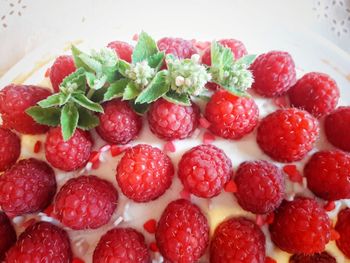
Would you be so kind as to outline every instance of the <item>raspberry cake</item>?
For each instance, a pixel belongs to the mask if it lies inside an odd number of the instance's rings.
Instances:
[[[73,44],[70,53],[63,53],[36,71],[23,83],[6,83],[0,93],[0,112],[2,120],[0,154],[0,237],[0,261],[9,262],[213,262],[350,262],[350,163],[348,121],[350,112],[345,88],[324,72],[307,72],[298,68],[298,61],[287,51],[267,51],[255,56],[241,41],[230,39],[208,42],[191,41],[178,38],[162,38],[157,42],[143,31],[135,44],[118,41],[106,43],[104,48],[87,52]]]

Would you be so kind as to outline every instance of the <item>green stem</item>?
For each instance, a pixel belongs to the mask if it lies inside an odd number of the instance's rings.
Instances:
[[[95,90],[90,88],[88,94],[87,93],[87,98],[91,99],[91,98],[93,95],[95,91]]]

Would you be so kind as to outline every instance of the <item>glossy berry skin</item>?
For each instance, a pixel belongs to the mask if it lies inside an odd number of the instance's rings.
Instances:
[[[313,199],[300,197],[295,199],[292,201],[283,201],[280,207],[276,211],[274,220],[269,228],[272,241],[281,249],[289,253],[296,254],[308,254],[308,255],[324,251],[326,245],[330,239],[330,220],[324,209]]]
[[[178,166],[178,175],[185,189],[194,195],[205,198],[210,198],[219,194],[225,185],[230,179],[233,172],[231,160],[228,157],[222,150],[213,145],[199,145],[187,151],[182,157]]]
[[[59,191],[55,199],[54,208],[55,217],[65,225],[75,230],[90,229],[96,229],[108,223],[117,206],[118,195],[117,191],[111,183],[92,175],[82,176],[68,180]]]
[[[325,131],[328,141],[336,147],[344,151],[350,152],[350,132],[349,134],[350,126],[350,106],[346,107],[339,107],[325,118]]]
[[[105,113],[99,114],[100,125],[95,129],[101,137],[106,141],[112,144],[125,144],[136,138],[140,131],[142,127],[142,117],[136,114],[130,106],[127,101],[122,101],[118,99],[113,100],[103,104],[104,112]]]
[[[131,228],[114,228],[102,236],[96,247],[94,251],[93,258],[93,263],[103,263],[107,262],[124,263],[151,263],[151,259],[150,254],[146,245],[145,240],[143,235],[137,231]]]
[[[21,160],[0,176],[0,205],[3,211],[12,216],[16,216],[28,213],[32,213],[41,211],[49,205],[56,192],[56,183],[55,174],[51,167],[45,162],[33,158]]]
[[[341,210],[338,215],[338,219],[335,228],[335,230],[339,233],[340,237],[336,242],[338,248],[349,258],[350,258],[350,208],[346,208],[342,210]]]
[[[48,126],[41,125],[35,122],[25,111],[27,109],[31,107],[36,105],[36,103],[48,97],[52,93],[48,90],[40,87],[29,85],[22,85],[10,84],[0,91],[0,112],[3,123],[3,128],[13,129],[20,133],[27,134],[40,134],[44,133],[48,130]]]
[[[306,164],[304,168],[304,175],[307,179],[307,186],[315,195],[326,200],[332,201],[342,199],[346,199],[350,198],[350,154],[334,150],[336,151],[321,151],[314,154]]]
[[[167,140],[183,139],[191,136],[195,129],[198,127],[200,111],[197,105],[193,103],[191,106],[184,106],[175,104],[167,101],[163,99],[159,99],[151,105],[147,115],[150,129],[156,136],[162,139]]]
[[[129,44],[125,42],[121,41],[113,41],[108,44],[107,47],[113,49],[119,58],[126,61],[130,63],[132,59],[133,48],[134,47]]]
[[[52,86],[54,92],[59,92],[59,86],[65,77],[66,77],[75,71],[76,69],[74,62],[73,57],[69,55],[64,55],[57,57],[50,69],[50,73],[49,75]]]
[[[39,222],[28,227],[19,237],[17,242],[8,252],[4,263],[31,262],[49,262],[70,263],[72,259],[72,253],[70,245],[70,241],[67,233],[62,229],[48,222]]]
[[[87,133],[77,128],[73,135],[68,141],[64,141],[62,135],[61,128],[59,127],[49,129],[49,131],[45,143],[45,155],[48,162],[54,167],[64,171],[73,171],[83,167],[87,162],[91,152],[92,144],[91,139]]]
[[[0,238],[1,236],[0,243],[0,263],[5,258],[5,254],[10,247],[15,244],[17,238],[16,233],[9,219],[5,213],[0,211]]]
[[[159,149],[145,144],[140,144],[126,150],[117,167],[116,179],[124,195],[137,202],[147,202],[156,199],[163,194],[170,187],[174,173],[174,167],[169,157]]]
[[[5,171],[5,170],[10,168],[16,162],[20,155],[21,149],[21,142],[19,137],[14,133],[9,130],[0,127],[0,172]]]
[[[157,45],[160,51],[164,51],[166,55],[167,54],[171,54],[180,59],[191,58],[192,55],[197,54],[197,51],[192,42],[192,41],[187,40],[180,38],[172,38],[166,37],[159,40],[158,39]]]
[[[260,263],[265,263],[265,236],[259,227],[253,222],[244,218],[231,218],[221,223],[216,229],[212,238],[210,249],[210,263],[228,263],[232,262],[249,263],[253,262]]]
[[[282,173],[277,166],[267,161],[261,161],[248,161],[243,163],[239,166],[235,176],[235,182],[237,187],[237,191],[235,194],[238,202],[242,208],[253,213],[260,214],[264,214],[272,212],[280,205],[283,199],[285,191],[285,186]]]
[[[295,84],[296,80],[296,76],[295,65],[293,60],[289,53],[280,51],[270,51],[270,52],[260,55],[257,57],[250,67],[254,77],[254,81],[252,87],[257,93],[265,97],[275,97],[283,94],[288,91],[291,86]]]
[[[197,262],[201,256],[205,253],[209,240],[209,226],[206,218],[198,207],[187,200],[181,199],[170,202],[164,211],[158,223],[156,234],[155,234],[158,247],[163,257],[171,262],[188,263]]]
[[[267,116],[261,121],[257,131],[257,142],[261,149],[274,160],[281,162],[291,162],[303,159],[308,152],[312,149],[319,133],[318,122],[312,115],[305,111],[294,108],[288,108],[275,111]]]
[[[289,98],[291,105],[305,110],[309,112],[313,115],[318,118],[323,116],[329,113],[334,110],[338,102],[340,96],[338,87],[335,81],[329,76],[327,74],[315,72],[311,72],[306,74],[300,79],[296,83],[293,87],[291,87],[288,93]]]
[[[258,122],[259,111],[258,107],[252,98],[236,96],[224,90],[214,93],[210,100],[207,104],[205,110],[205,117],[211,124],[208,129],[216,135],[217,135],[226,139],[230,139],[237,140],[241,138],[245,135],[253,131]]]
[[[337,263],[336,259],[332,256],[326,252],[323,252],[321,253],[314,254],[312,255],[296,254],[290,257],[289,262],[290,263]]]

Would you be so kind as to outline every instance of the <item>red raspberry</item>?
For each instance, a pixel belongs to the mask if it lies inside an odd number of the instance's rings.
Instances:
[[[68,180],[59,191],[55,199],[54,208],[55,216],[65,225],[75,230],[88,229],[96,229],[108,223],[117,206],[118,195],[117,191],[111,183],[92,175],[87,176],[82,176]]]
[[[346,208],[342,210],[341,210],[338,215],[338,219],[336,224],[335,229],[340,235],[340,237],[336,242],[338,248],[349,258],[350,258],[350,208]]]
[[[49,205],[56,192],[56,184],[55,173],[49,165],[42,161],[33,158],[21,160],[0,176],[0,205],[6,214],[13,216],[41,211]]]
[[[160,51],[164,51],[166,55],[167,54],[172,54],[176,57],[180,59],[191,58],[192,55],[198,53],[192,42],[188,40],[186,40],[179,38],[170,38],[166,37],[159,40],[158,39],[157,45]]]
[[[128,62],[131,63],[132,60],[133,46],[125,42],[121,41],[113,41],[108,44],[107,47],[113,49],[119,58]]]
[[[16,233],[9,219],[6,215],[6,214],[0,211],[0,237],[1,235],[0,244],[0,261],[1,263],[5,256],[5,254],[10,247],[15,244],[17,237],[16,238]]]
[[[305,74],[301,79],[300,78],[297,82],[293,87],[291,87],[288,93],[291,104],[295,107],[301,108],[309,112],[316,117],[321,117],[329,113],[334,110],[337,104],[340,95],[339,90],[335,81],[330,77],[326,74],[314,72]]]
[[[335,146],[342,150],[346,151],[350,151],[350,132],[349,134],[350,128],[350,106],[346,107],[340,107],[326,117],[325,122],[325,131],[328,141]]]
[[[142,120],[141,116],[137,115],[129,105],[128,102],[117,99],[103,104],[104,113],[99,115],[100,123],[96,130],[101,137],[106,141],[113,144],[125,144],[135,138],[139,133],[142,127]]]
[[[0,142],[1,140],[0,149],[0,172],[5,170],[9,168],[16,162],[20,155],[21,147],[21,142],[19,137],[14,133],[9,130],[0,127]]]
[[[79,129],[77,129],[72,137],[68,141],[64,141],[62,135],[60,126],[55,128],[51,128],[48,133],[45,144],[45,153],[47,161],[54,167],[64,171],[73,171],[83,167],[87,162],[91,152],[92,144],[89,134]]]
[[[260,263],[265,263],[265,236],[259,227],[253,222],[244,218],[231,218],[221,223],[216,229],[211,242],[210,249],[210,262],[213,263],[232,262],[249,263],[253,262]]]
[[[158,223],[156,234],[156,238],[157,244],[162,255],[168,260],[172,262],[185,263],[197,262],[201,256],[205,253],[209,240],[209,226],[206,218],[198,207],[187,200],[183,199],[181,199],[170,202],[164,211]]]
[[[232,139],[236,140],[253,131],[258,122],[258,118],[259,112],[258,107],[252,98],[236,96],[226,91],[221,91],[215,92],[206,106],[205,113],[205,118],[211,123],[209,130],[216,135],[220,136],[227,139]]]
[[[193,103],[192,106],[185,106],[174,104],[163,99],[160,99],[152,104],[148,112],[148,119],[150,130],[161,139],[169,140],[182,139],[186,138],[192,135],[192,134],[197,127],[199,122],[199,115],[200,111],[197,105]]]
[[[290,87],[295,84],[296,80],[296,76],[295,65],[293,60],[289,53],[280,51],[271,51],[257,57],[250,67],[254,77],[254,82],[252,88],[259,94],[265,97],[275,97],[287,92]]]
[[[293,255],[289,260],[289,263],[337,263],[336,259],[332,256],[330,255],[326,252],[322,252],[322,253],[310,255],[298,254]]]
[[[27,85],[20,85],[10,84],[0,91],[0,112],[4,128],[14,129],[20,133],[29,134],[40,134],[45,133],[48,129],[48,127],[37,123],[24,111],[38,102],[42,100],[51,95],[51,92],[46,89],[35,86]]]
[[[125,196],[137,202],[147,202],[156,199],[163,194],[170,187],[174,173],[174,167],[169,157],[159,149],[145,144],[140,144],[126,150],[117,167],[117,173],[116,177],[118,184]]]
[[[307,163],[304,168],[304,175],[307,179],[307,186],[315,195],[326,200],[331,200],[331,201],[350,198],[350,154],[339,151],[321,151],[314,154]]]
[[[199,197],[208,198],[218,195],[224,187],[224,186],[230,179],[233,173],[231,160],[228,157],[222,150],[213,145],[200,145],[191,149],[184,154],[181,159],[178,166],[178,175],[186,190]]]
[[[288,108],[275,111],[264,118],[259,125],[257,133],[257,141],[261,149],[268,155],[275,160],[281,162],[291,162],[303,159],[308,152],[312,149],[319,133],[318,122],[313,116],[305,111],[294,108]]]
[[[62,229],[48,222],[39,222],[27,228],[19,237],[17,242],[8,252],[6,258],[5,263],[28,262],[52,262],[69,263],[72,259],[72,253],[69,238],[66,232]]]
[[[314,200],[310,198],[300,198],[302,197],[294,199],[294,201],[283,201],[280,207],[276,211],[274,220],[272,224],[270,224],[270,232],[272,241],[281,249],[289,253],[306,254],[312,254],[324,251],[326,245],[330,239],[330,220],[324,209]]]
[[[102,236],[96,247],[94,251],[93,258],[93,263],[117,262],[126,263],[150,263],[151,261],[150,255],[143,235],[137,231],[131,228],[114,228]]]
[[[54,92],[59,92],[59,86],[65,77],[66,77],[75,71],[76,69],[74,62],[73,57],[68,55],[65,55],[57,57],[50,69],[50,73],[49,75],[50,79]]]
[[[283,175],[277,166],[267,161],[252,161],[248,162],[245,162],[240,165],[235,176],[235,182],[237,186],[237,191],[235,195],[241,207],[246,210],[258,214],[265,214],[274,211],[282,202],[284,195],[284,188],[285,188]]]

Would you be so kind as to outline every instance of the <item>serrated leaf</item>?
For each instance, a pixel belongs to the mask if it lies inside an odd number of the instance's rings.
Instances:
[[[72,97],[73,101],[80,105],[81,106],[87,109],[92,111],[97,112],[103,113],[103,109],[101,105],[92,101],[85,96],[86,95],[79,93],[81,94],[74,94]]]
[[[184,94],[179,94],[173,91],[169,91],[162,97],[166,100],[172,103],[185,106],[191,106],[191,102],[189,97],[188,95],[183,93]]]
[[[231,67],[234,61],[234,57],[232,52],[231,49],[225,47],[215,41],[213,41],[211,47],[211,63],[212,67],[218,68]]]
[[[67,93],[66,89],[70,87],[74,84],[76,86],[76,90],[81,90],[79,91],[85,92],[86,88],[86,83],[85,72],[84,68],[78,68],[77,70],[66,77],[65,77],[60,85],[60,90],[66,93]]]
[[[104,95],[107,91],[107,87],[103,87],[100,89],[95,91],[91,97],[90,100],[95,101],[93,102],[99,103],[103,102],[104,98]]]
[[[79,117],[79,113],[77,108],[74,104],[70,103],[67,104],[63,106],[61,113],[60,122],[64,141],[66,141],[70,139],[74,133],[77,127]]]
[[[235,62],[238,63],[245,64],[247,66],[251,65],[254,61],[257,56],[258,55],[252,54],[251,55],[247,55],[243,57],[242,57]]]
[[[162,65],[164,60],[165,54],[164,52],[159,52],[151,56],[147,59],[147,61],[150,67],[154,68],[158,70]]]
[[[60,109],[55,107],[49,108],[42,108],[39,106],[34,106],[27,109],[26,112],[29,115],[38,123],[43,125],[54,126],[58,126],[60,122],[60,117],[61,111]]]
[[[93,86],[96,79],[96,78],[95,74],[94,74],[90,72],[85,72],[85,77],[86,75],[87,85],[88,83],[89,87],[92,87]]]
[[[167,83],[167,71],[163,70],[163,71],[158,72],[151,82],[140,94],[137,98],[136,97],[135,103],[150,103],[156,100],[161,97],[166,93],[168,92],[170,87],[169,83]]]
[[[140,104],[136,104],[135,101],[130,101],[130,104],[131,106],[137,114],[142,115],[147,112],[150,106],[151,105],[146,103]]]
[[[74,62],[77,68],[83,68],[87,71],[93,71],[88,65],[84,63],[82,59],[79,56],[82,54],[86,54],[83,52],[74,45],[71,46],[71,51],[73,56]]]
[[[71,93],[66,94],[62,93],[60,93],[59,102],[59,106],[62,106],[68,102],[71,97]]]
[[[47,108],[60,105],[61,98],[60,100],[61,95],[60,93],[56,93],[38,102],[38,105],[42,108]]]
[[[79,57],[84,63],[85,64],[92,70],[98,74],[98,73],[102,73],[102,65],[99,61],[84,53],[83,53],[79,55]]]
[[[122,76],[127,77],[128,77],[126,72],[129,70],[130,70],[130,64],[127,62],[123,60],[119,60],[117,65],[118,71]]]
[[[86,109],[81,107],[79,107],[78,110],[79,114],[78,127],[81,129],[85,130],[89,130],[98,126],[99,122],[99,118],[97,116]]]
[[[140,62],[147,59],[151,56],[159,52],[155,40],[150,37],[147,33],[143,32],[141,32],[140,36],[139,34],[139,39],[134,49],[132,56],[132,63],[135,63]]]
[[[103,101],[107,101],[111,100],[115,98],[122,97],[125,89],[129,81],[128,79],[122,79],[112,83],[111,83],[107,90],[108,91],[104,94]]]
[[[129,81],[124,90],[123,96],[123,100],[130,100],[136,98],[140,93],[140,91],[138,87],[133,81]]]

